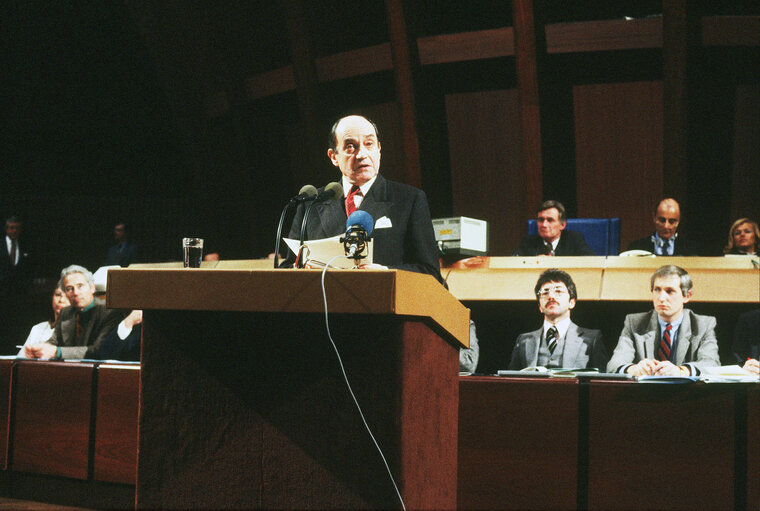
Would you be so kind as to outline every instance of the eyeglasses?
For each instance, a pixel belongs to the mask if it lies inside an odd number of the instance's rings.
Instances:
[[[559,296],[569,293],[564,287],[560,286],[554,286],[550,287],[544,288],[537,292],[537,296],[543,298],[547,297],[551,294],[555,294],[555,295]]]

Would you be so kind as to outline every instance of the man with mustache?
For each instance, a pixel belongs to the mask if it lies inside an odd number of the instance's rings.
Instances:
[[[576,287],[570,274],[558,269],[549,269],[541,274],[534,289],[538,302],[538,308],[544,317],[543,326],[535,331],[518,335],[508,369],[515,370],[536,366],[574,368],[605,368],[609,357],[600,331],[580,327],[571,321],[570,312],[576,306],[577,294]]]
[[[702,368],[720,365],[717,340],[715,333],[716,319],[711,316],[698,315],[683,307],[692,297],[692,281],[686,270],[674,265],[667,265],[659,268],[652,276],[650,280],[654,309],[650,312],[627,315],[618,343],[607,366],[607,371],[631,374],[635,376],[655,375],[670,376],[687,376],[699,374]]]

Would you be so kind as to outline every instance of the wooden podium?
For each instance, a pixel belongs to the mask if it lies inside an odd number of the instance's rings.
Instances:
[[[137,508],[400,508],[400,504],[382,460],[368,434],[344,382],[338,360],[326,333],[320,270],[151,269],[143,268],[109,270],[107,304],[113,308],[144,309],[137,487]],[[330,271],[325,280],[330,328],[354,392],[369,425],[382,449],[408,509],[455,509],[457,501],[458,346],[469,344],[469,311],[430,276],[400,271]]]

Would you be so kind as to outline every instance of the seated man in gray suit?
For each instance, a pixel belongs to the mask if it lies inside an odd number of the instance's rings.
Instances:
[[[560,269],[549,269],[542,273],[534,289],[538,300],[538,307],[544,318],[543,327],[535,331],[518,335],[508,369],[515,370],[535,366],[575,368],[605,368],[609,357],[599,330],[592,330],[580,327],[570,320],[570,311],[576,306],[577,294],[575,285],[570,275]]]
[[[624,327],[607,368],[608,372],[624,372],[635,376],[652,375],[686,376],[699,374],[701,368],[720,365],[717,340],[715,333],[716,319],[711,316],[698,315],[683,307],[692,296],[692,281],[685,269],[673,265],[667,265],[659,268],[650,279],[654,310],[644,313],[630,314],[626,316]]]
[[[71,305],[62,309],[53,334],[47,342],[24,347],[26,358],[59,359],[99,358],[99,347],[110,332],[116,329],[123,316],[122,310],[108,309],[94,301],[95,286],[93,275],[84,267],[72,265],[62,270],[59,285],[66,295]]]

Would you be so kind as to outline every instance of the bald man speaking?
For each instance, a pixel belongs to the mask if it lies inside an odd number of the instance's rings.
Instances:
[[[379,174],[381,157],[381,145],[378,132],[374,123],[362,116],[352,115],[339,119],[333,126],[327,156],[340,171],[344,199],[316,203],[308,216],[305,240],[321,239],[345,233],[347,217],[354,211],[362,210],[368,213],[375,222],[372,233],[374,263],[363,267],[381,269],[400,269],[429,274],[442,282],[433,227],[425,193],[411,186],[385,179]],[[297,210],[288,236],[299,239],[305,207],[302,203]],[[283,266],[293,266],[290,258]]]

